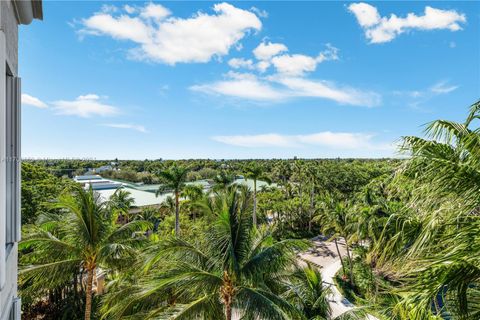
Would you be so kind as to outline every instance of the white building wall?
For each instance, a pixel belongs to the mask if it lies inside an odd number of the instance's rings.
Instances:
[[[20,319],[19,303],[16,308],[15,303],[17,296],[17,260],[18,252],[16,243],[7,250],[5,241],[6,239],[6,207],[7,201],[18,201],[12,198],[8,199],[6,195],[6,166],[8,159],[6,159],[6,86],[7,65],[8,69],[12,76],[17,76],[18,54],[18,27],[13,5],[10,1],[2,1],[0,3],[0,320],[5,320]]]

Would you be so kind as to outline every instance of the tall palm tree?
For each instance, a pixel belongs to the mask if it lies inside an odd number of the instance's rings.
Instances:
[[[159,177],[163,183],[159,188],[156,193],[157,196],[162,193],[166,191],[171,191],[174,193],[175,201],[175,234],[178,236],[180,233],[179,208],[179,203],[180,195],[185,186],[185,184],[189,170],[190,169],[175,165],[174,166],[166,170],[159,171],[158,174]]]
[[[231,320],[233,316],[244,319],[297,319],[302,318],[298,310],[281,295],[285,290],[285,275],[296,264],[296,250],[305,249],[305,243],[297,240],[284,240],[276,243],[267,231],[254,228],[247,212],[250,199],[238,190],[231,188],[230,192],[217,194],[204,209],[206,214],[217,217],[202,241],[188,241],[175,237],[168,239],[150,251],[154,253],[147,258],[147,267],[142,273],[134,288],[112,292],[105,301],[106,315],[114,318],[142,316],[145,320],[167,314],[173,319],[201,319],[212,320],[222,319]]]
[[[326,193],[323,200],[321,212],[316,218],[322,225],[322,231],[333,238],[342,266],[344,274],[346,274],[345,265],[340,252],[338,244],[338,239],[343,237],[345,242],[345,246],[347,253],[347,257],[349,264],[349,279],[352,286],[354,285],[353,272],[353,261],[348,243],[350,228],[348,220],[349,218],[348,207],[345,201],[336,198]]]
[[[253,164],[253,165],[248,166],[245,171],[245,177],[249,179],[253,180],[253,214],[252,216],[253,226],[257,227],[257,182],[258,180],[262,180],[267,182],[270,183],[270,178],[264,173],[264,169],[262,167],[257,164]]]
[[[309,211],[308,228],[308,232],[311,233],[312,229],[312,221],[315,210],[315,196],[316,192],[319,187],[317,176],[318,176],[318,171],[316,165],[314,164],[315,165],[310,165],[306,167],[306,173],[308,180],[308,184],[310,191],[310,206]]]
[[[42,216],[37,225],[26,226],[26,233],[20,245],[20,249],[28,249],[21,259],[20,281],[30,283],[29,290],[44,291],[49,288],[54,288],[61,284],[65,285],[80,278],[80,282],[86,281],[85,320],[89,320],[91,316],[93,279],[98,268],[107,269],[120,269],[130,264],[136,257],[136,248],[143,239],[143,236],[132,237],[133,233],[146,231],[150,225],[143,221],[134,221],[121,226],[116,225],[116,216],[109,211],[107,206],[92,189],[87,190],[75,185],[74,190],[68,190],[61,195],[54,206],[62,211],[59,215]]]

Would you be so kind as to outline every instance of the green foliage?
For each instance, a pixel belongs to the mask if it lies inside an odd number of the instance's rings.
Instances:
[[[227,193],[217,195],[210,200],[210,206],[204,206],[205,216],[216,217],[201,241],[187,240],[174,237],[169,237],[153,246],[145,258],[146,264],[132,285],[127,288],[121,285],[106,296],[104,308],[107,316],[115,318],[135,316],[147,319],[167,314],[176,319],[231,319],[233,310],[248,320],[258,316],[264,319],[289,319],[302,318],[297,308],[282,296],[286,289],[284,280],[290,268],[295,264],[295,250],[305,248],[305,244],[298,241],[286,240],[276,243],[267,230],[253,228],[247,210],[250,199],[249,194],[234,188]]]
[[[58,291],[77,292],[77,287],[83,284],[84,277],[87,273],[85,293],[86,297],[86,312],[90,312],[93,276],[99,267],[105,270],[121,270],[130,266],[136,257],[136,250],[143,240],[142,233],[149,228],[149,224],[142,221],[134,221],[121,226],[116,226],[116,217],[91,189],[86,191],[76,186],[61,194],[53,207],[61,210],[60,214],[50,214],[40,216],[36,224],[26,226],[23,239],[19,246],[22,253],[20,257],[20,277],[19,282],[22,296],[31,301],[37,301],[42,299],[52,291]]]
[[[22,162],[22,181],[21,185],[22,203],[22,225],[30,224],[36,221],[37,217],[42,214],[51,213],[56,212],[51,207],[49,203],[55,200],[60,194],[63,189],[73,184],[70,180],[56,177],[56,176],[49,173],[43,167],[26,162]]]

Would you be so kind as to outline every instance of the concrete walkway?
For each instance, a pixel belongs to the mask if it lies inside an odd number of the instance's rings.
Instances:
[[[331,289],[332,293],[329,297],[331,310],[332,310],[331,318],[333,319],[354,308],[354,305],[344,298],[334,284],[333,279],[335,275],[341,268],[341,262],[336,249],[334,242],[329,242],[321,238],[314,239],[312,248],[307,252],[300,255],[305,261],[309,261],[320,267],[320,269],[324,283]],[[346,256],[345,242],[341,241],[338,241],[339,249],[341,256]],[[375,317],[368,314],[367,319],[372,320],[379,320]]]

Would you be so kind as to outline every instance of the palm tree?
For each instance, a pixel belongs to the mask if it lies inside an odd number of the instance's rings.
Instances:
[[[285,295],[299,310],[301,310],[304,317],[309,320],[329,319],[331,315],[331,309],[329,304],[328,295],[332,292],[325,287],[324,287],[321,274],[319,270],[308,262],[305,266],[296,268],[294,272],[290,276],[290,281],[289,288]]]
[[[285,275],[296,263],[296,250],[303,250],[306,243],[296,240],[284,240],[276,243],[267,230],[254,228],[247,212],[251,199],[237,189],[233,188],[229,192],[219,194],[211,198],[211,204],[204,207],[205,214],[217,217],[202,241],[188,241],[175,237],[170,238],[151,250],[153,254],[146,259],[147,265],[133,289],[115,291],[105,299],[105,307],[106,315],[116,318],[142,315],[145,319],[166,315],[174,319],[222,319],[231,320],[233,316],[244,319],[294,319],[301,318],[298,310],[281,295],[285,290]]]
[[[180,194],[185,186],[188,171],[190,170],[187,168],[175,165],[167,170],[158,171],[158,175],[164,184],[160,186],[156,193],[157,196],[162,193],[168,190],[174,192],[175,202],[175,234],[178,236],[180,233],[179,208],[179,202]]]
[[[414,292],[403,304],[414,305],[414,312],[421,313],[429,312],[433,301],[438,314],[445,308],[460,319],[474,319],[480,317],[480,297],[479,293],[480,273],[480,236],[480,169],[480,130],[477,123],[480,118],[480,100],[471,106],[469,115],[464,123],[442,120],[438,120],[429,124],[426,130],[427,138],[405,137],[403,149],[411,155],[411,159],[407,162],[403,172],[407,175],[414,176],[417,186],[414,201],[423,225],[420,233],[411,246],[402,269],[409,277],[415,274],[414,280],[407,288]]]
[[[235,176],[224,171],[221,171],[219,174],[214,177],[214,185],[213,189],[216,190],[225,190],[228,186],[234,182],[235,178]]]
[[[316,166],[314,165],[310,165],[306,167],[306,172],[308,179],[308,183],[310,190],[310,206],[309,211],[308,228],[308,232],[311,233],[312,229],[312,221],[315,210],[315,193],[319,186],[317,181],[318,171]]]
[[[349,228],[350,226],[348,220],[348,208],[346,202],[327,194],[324,198],[322,205],[322,209],[319,215],[315,219],[320,221],[322,225],[322,231],[326,234],[330,234],[334,241],[342,265],[343,273],[346,274],[345,266],[338,245],[338,238],[344,238],[348,261],[349,261],[350,274],[349,279],[352,286],[354,285],[353,272],[353,263],[348,242]]]
[[[201,185],[197,184],[188,184],[190,185],[186,185],[182,192],[182,197],[186,199],[186,200],[182,202],[182,207],[184,204],[193,216],[194,221],[196,218],[196,204],[204,195],[203,187]]]
[[[118,188],[110,197],[110,201],[109,205],[113,208],[112,209],[118,212],[121,218],[127,222],[129,221],[129,214],[130,208],[135,204],[135,199],[131,195],[129,191],[122,188]]]
[[[160,221],[160,209],[152,206],[148,206],[150,207],[144,207],[140,213],[135,216],[135,220],[141,220],[146,221],[152,224],[153,228],[151,231],[156,232],[158,228],[158,225]],[[150,230],[149,233],[151,233]]]
[[[85,320],[89,320],[91,316],[93,279],[98,268],[107,269],[120,269],[130,264],[136,257],[136,248],[144,236],[131,237],[133,233],[146,231],[150,225],[143,221],[134,221],[121,226],[117,226],[115,216],[108,208],[107,203],[101,201],[98,194],[91,189],[87,191],[76,185],[73,190],[68,190],[60,196],[54,207],[63,210],[57,215],[42,216],[37,225],[26,226],[26,234],[20,245],[20,249],[28,249],[27,253],[23,254],[20,261],[21,267],[20,276],[21,282],[30,284],[29,290],[44,291],[48,289],[74,282],[80,277],[80,282],[86,281]]]
[[[264,171],[262,167],[256,164],[252,164],[254,165],[249,166],[246,168],[245,177],[253,180],[253,214],[252,218],[253,222],[253,226],[257,227],[257,181],[259,180],[263,180],[269,183],[271,181],[269,177],[264,174]]]

